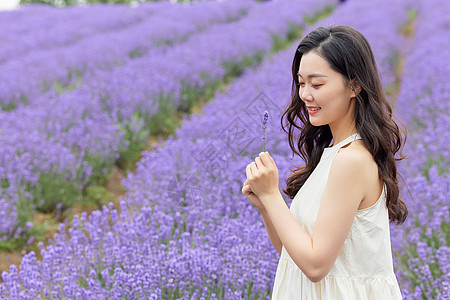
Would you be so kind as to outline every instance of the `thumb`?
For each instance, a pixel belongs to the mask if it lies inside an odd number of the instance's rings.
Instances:
[[[248,194],[252,192],[251,187],[249,185],[245,185],[242,189],[242,193],[245,195],[246,194]]]

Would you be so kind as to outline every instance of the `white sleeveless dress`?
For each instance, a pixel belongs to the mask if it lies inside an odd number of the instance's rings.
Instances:
[[[293,261],[283,246],[277,269],[273,287],[272,300],[302,299],[313,300],[381,300],[402,299],[398,283],[393,270],[388,212],[386,205],[386,187],[384,183],[382,194],[375,204],[367,208],[358,210],[354,219],[349,233],[331,270],[321,281],[314,283],[308,279]],[[303,229],[312,237],[315,222],[317,217],[332,162],[341,147],[356,139],[362,139],[357,132],[332,147],[325,148],[319,163],[292,201],[290,210]]]

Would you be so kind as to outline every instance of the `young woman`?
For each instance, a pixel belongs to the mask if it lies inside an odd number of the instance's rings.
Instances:
[[[307,165],[294,169],[287,181],[287,187],[283,192],[293,199],[289,209],[285,203],[278,188],[278,169],[272,157],[265,151],[246,167],[247,178],[243,185],[242,192],[261,214],[271,242],[280,255],[271,299],[325,299],[336,300],[369,299],[376,300],[402,299],[393,268],[390,238],[389,221],[402,224],[407,216],[407,208],[399,196],[396,162],[399,158],[394,157],[404,143],[404,139],[392,117],[392,110],[384,94],[371,48],[365,37],[359,32],[346,26],[319,27],[310,33],[300,42],[294,57],[292,67],[293,82],[291,100],[281,119],[283,129],[287,134],[292,151],[303,158]],[[285,130],[283,119],[286,115],[290,130]],[[294,135],[295,127],[301,131],[298,135]],[[296,150],[294,143],[294,136],[298,138]]]

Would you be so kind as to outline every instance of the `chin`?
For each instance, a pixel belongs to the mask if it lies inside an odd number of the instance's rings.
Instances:
[[[323,122],[318,121],[320,120],[312,120],[310,119],[309,121],[311,125],[317,127],[325,125],[327,125],[327,123]]]

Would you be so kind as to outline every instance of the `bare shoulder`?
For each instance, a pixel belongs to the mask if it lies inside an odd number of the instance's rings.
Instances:
[[[364,167],[365,166],[369,167],[373,167],[373,164],[376,164],[374,159],[372,155],[361,140],[357,140],[339,149],[337,156],[338,160],[343,160],[347,162],[352,162],[356,164],[360,167]]]
[[[363,145],[353,145],[353,141],[351,144],[341,148],[333,159],[329,173],[327,185],[324,195],[324,199],[335,199],[332,201],[340,201],[342,206],[355,211],[359,208],[368,195],[374,193],[372,192],[376,187],[376,170],[372,166],[373,160],[371,154],[367,151]]]
[[[339,170],[339,173],[346,175],[351,175],[358,181],[365,179],[373,178],[374,176],[378,177],[378,168],[376,162],[371,154],[364,145],[361,140],[357,140],[341,148],[334,159],[333,164],[334,167]]]
[[[382,183],[378,173],[378,167],[373,157],[364,145],[361,140],[357,140],[346,146],[341,148],[335,157],[330,172],[330,176],[333,176],[336,180],[341,182],[340,186],[348,188],[352,187],[358,190],[363,199],[358,208],[361,209],[371,206],[378,198],[381,193],[382,187]]]

